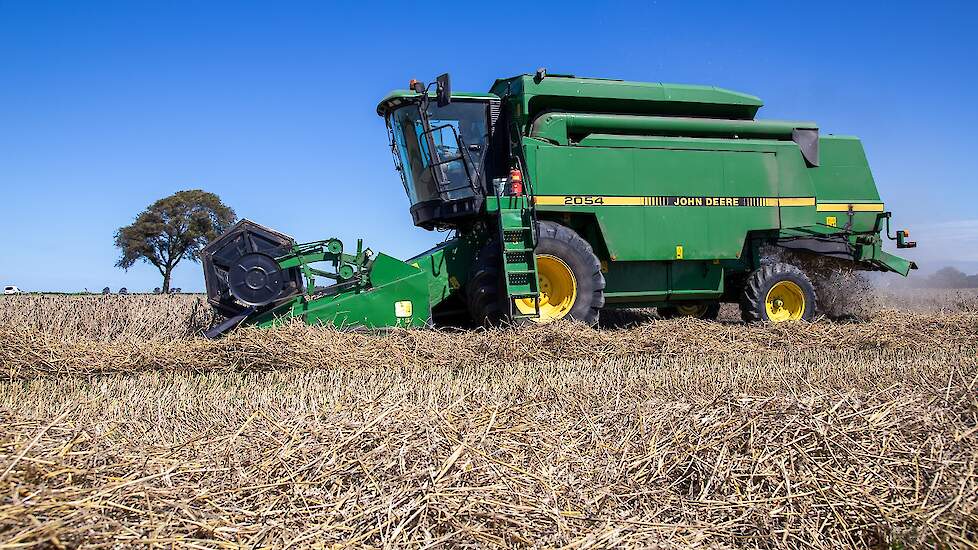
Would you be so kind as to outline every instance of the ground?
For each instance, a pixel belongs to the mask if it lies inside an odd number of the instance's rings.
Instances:
[[[421,330],[363,333],[294,326],[268,331],[244,330],[216,342],[198,338],[210,315],[197,296],[0,297],[0,547],[117,545],[218,547],[259,546],[449,546],[876,547],[974,547],[978,539],[978,291],[932,292],[881,296],[876,310],[857,317],[777,326],[739,324],[734,310],[725,310],[721,322],[657,319],[650,310],[607,315],[602,329],[563,324],[508,330],[458,332]]]

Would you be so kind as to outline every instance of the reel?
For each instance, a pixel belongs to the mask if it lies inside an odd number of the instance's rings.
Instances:
[[[285,277],[279,265],[274,258],[266,254],[258,252],[252,252],[244,255],[237,259],[228,272],[228,284],[231,294],[240,302],[247,305],[257,307],[263,306],[273,302],[280,296],[284,288]]]
[[[275,258],[288,254],[295,242],[291,237],[248,220],[242,220],[204,248],[201,255],[207,290],[208,302],[222,315],[229,318],[278,301],[302,292],[303,286],[299,268],[282,269]]]

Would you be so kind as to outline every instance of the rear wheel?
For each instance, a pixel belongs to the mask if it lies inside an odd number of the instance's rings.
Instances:
[[[538,222],[538,240],[536,250],[538,279],[540,292],[539,305],[540,317],[532,320],[543,323],[566,318],[585,322],[592,325],[598,323],[599,311],[604,305],[604,277],[600,269],[600,263],[589,244],[571,229],[553,222]],[[502,277],[500,247],[498,241],[492,240],[477,255],[467,287],[468,304],[473,320],[479,325],[496,325],[509,314]],[[517,299],[514,305],[514,313],[531,314],[535,312],[534,299]]]
[[[719,317],[720,306],[720,302],[692,302],[692,303],[658,307],[657,310],[658,314],[665,319],[669,319],[681,317],[692,317],[707,320],[715,320]]]
[[[747,322],[780,322],[801,320],[810,321],[814,318],[816,309],[816,296],[814,287],[808,277],[796,266],[785,263],[774,263],[763,266],[752,273],[747,279],[741,303],[742,318]]]

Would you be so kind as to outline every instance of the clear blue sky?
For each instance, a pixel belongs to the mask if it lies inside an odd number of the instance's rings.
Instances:
[[[494,79],[548,67],[551,72],[646,81],[711,84],[759,95],[765,102],[761,118],[816,119],[824,131],[862,136],[881,191],[899,226],[909,226],[921,244],[917,257],[931,265],[953,259],[978,272],[978,180],[974,161],[978,142],[978,38],[975,3],[753,2],[545,2],[509,3],[474,2],[381,4],[309,2],[0,2],[0,282],[34,290],[129,289],[150,289],[161,284],[156,269],[142,263],[126,272],[114,267],[113,233],[154,200],[181,189],[202,188],[216,193],[239,214],[306,240],[336,236],[350,241],[360,236],[374,249],[405,258],[440,240],[441,235],[414,228],[390,157],[383,121],[374,114],[375,104],[388,90],[449,71],[456,90],[486,91]],[[186,262],[176,270],[175,287],[202,289],[200,265]]]

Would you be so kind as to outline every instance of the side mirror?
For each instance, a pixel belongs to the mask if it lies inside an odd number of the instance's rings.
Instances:
[[[437,77],[436,82],[436,95],[438,107],[443,107],[449,105],[451,102],[451,90],[450,77],[448,73],[445,73]]]
[[[903,248],[915,248],[917,244],[916,242],[907,240],[910,236],[909,231],[900,230],[896,232],[897,242],[897,247],[902,249]]]

